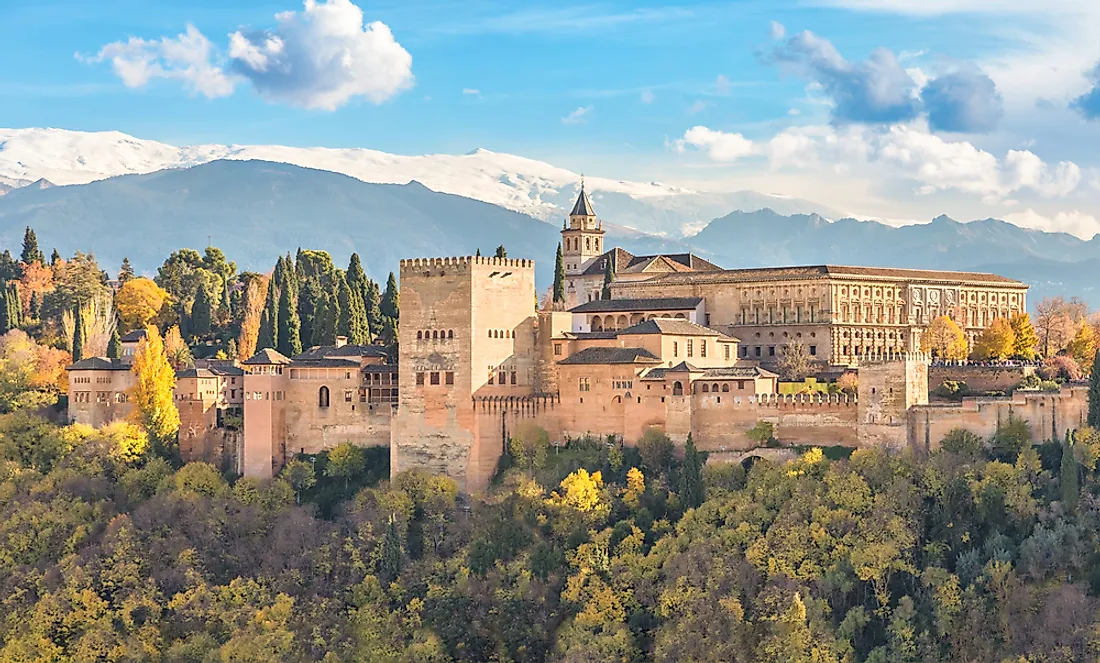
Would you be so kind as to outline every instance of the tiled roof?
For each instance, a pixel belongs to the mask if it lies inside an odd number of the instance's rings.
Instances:
[[[386,350],[375,345],[316,345],[290,358],[294,361],[303,361],[313,359],[319,359],[331,357],[387,357]]]
[[[67,366],[66,371],[101,370],[129,371],[131,366],[122,363],[120,359],[113,359],[102,357],[88,357]]]
[[[680,363],[667,369],[667,372],[673,373],[690,372],[702,372],[704,369],[699,368],[686,361],[681,361]]]
[[[696,324],[684,319],[672,318],[655,318],[618,331],[617,335],[654,334],[704,336],[728,338],[716,330]]]
[[[592,347],[583,350],[557,363],[565,365],[600,364],[620,364],[647,363],[660,362],[659,358],[643,348],[620,348]]]
[[[361,371],[365,373],[390,373],[397,372],[398,368],[396,364],[373,364],[371,365],[367,365],[362,367]]]
[[[616,273],[639,273],[648,271],[697,272],[722,272],[720,267],[691,253],[671,254],[660,254],[636,256],[623,249],[617,247],[608,251],[591,263],[584,271],[583,275],[603,275],[606,269],[606,260],[611,259],[614,263]],[[656,263],[660,263],[664,269],[658,270]]]
[[[654,311],[689,310],[695,309],[704,299],[696,297],[675,297],[671,298],[627,299],[596,300],[582,304],[570,310],[571,313],[605,312]]]
[[[741,379],[760,377],[778,377],[777,374],[757,366],[737,366],[733,367],[711,368],[704,370],[703,378],[743,378]]]
[[[120,337],[120,342],[125,343],[135,343],[146,337],[147,333],[145,329],[135,329],[125,334]]]
[[[709,283],[729,283],[780,280],[810,280],[828,278],[885,279],[924,281],[980,283],[1027,286],[1020,281],[989,273],[847,266],[818,265],[814,266],[801,266],[739,269],[704,272],[663,274],[641,283],[650,284]]]
[[[242,362],[243,365],[262,365],[289,364],[291,360],[275,350],[270,348],[266,348],[259,351],[248,359]]]
[[[238,366],[234,360],[224,359],[197,359],[193,362],[196,368],[200,368],[209,369],[214,375],[223,376],[238,376],[243,375],[244,371]]]
[[[605,340],[617,338],[617,332],[613,331],[581,332],[563,332],[562,337],[571,339],[582,340]]]
[[[580,192],[576,202],[569,216],[595,216],[595,213],[590,201],[582,184]]]
[[[209,369],[205,368],[184,368],[176,371],[176,378],[214,378],[218,376],[215,373]]]
[[[292,367],[303,367],[307,368],[311,367],[324,368],[345,368],[349,370],[358,370],[360,366],[359,361],[353,357],[320,357],[322,358],[299,360],[295,359],[292,363]]]

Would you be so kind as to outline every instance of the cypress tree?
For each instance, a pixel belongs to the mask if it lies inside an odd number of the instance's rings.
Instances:
[[[191,320],[191,333],[197,336],[205,336],[211,332],[212,320],[212,303],[205,287],[199,286],[192,309]]]
[[[685,455],[680,476],[680,489],[679,493],[681,502],[684,508],[696,508],[702,504],[705,498],[705,489],[702,479],[702,459],[694,443],[692,436],[689,432],[685,448]]]
[[[265,304],[261,317],[257,343],[257,350],[268,348],[275,349],[278,345],[278,311],[277,288],[274,277],[268,283]]]
[[[116,326],[108,343],[107,350],[107,357],[113,359],[118,359],[120,356],[121,343],[117,325]]]
[[[7,303],[9,310],[9,318],[12,328],[20,327],[24,322],[22,312],[21,297],[18,282],[11,282],[8,287],[8,292]]]
[[[553,304],[561,304],[565,302],[565,289],[564,285],[565,273],[562,246],[560,241],[557,247],[554,276],[552,300]]]
[[[23,246],[21,254],[21,261],[28,265],[36,262],[40,262],[41,253],[39,249],[35,233],[31,227],[27,225],[23,240]]]
[[[366,344],[369,329],[366,319],[362,298],[353,289],[346,278],[339,278],[339,296],[338,300],[340,308],[337,335],[346,336],[350,344]]]
[[[475,257],[481,257],[480,247],[476,250]]]
[[[72,358],[74,362],[80,361],[83,357],[84,335],[85,334],[83,317],[79,306],[74,308],[73,312],[74,320],[74,334],[72,344]]]
[[[377,283],[373,281],[369,281],[367,285],[367,293],[365,302],[367,323],[369,327],[369,337],[372,339],[382,335],[383,329],[383,318],[380,304],[381,300],[380,291]]]
[[[57,267],[61,261],[61,257],[57,249],[55,247],[51,253],[50,264],[51,267]]]
[[[118,281],[120,285],[126,284],[126,282],[135,278],[135,273],[128,258],[129,257],[124,257],[118,275]]]
[[[601,299],[606,300],[611,300],[611,285],[614,280],[615,268],[613,262],[613,258],[610,252],[605,259],[605,266],[604,281],[601,293]]]
[[[1090,375],[1090,382],[1088,396],[1088,405],[1087,424],[1091,427],[1096,428],[1100,428],[1100,349],[1095,354]]]
[[[393,272],[390,272],[388,278],[385,290],[382,296],[381,301],[380,309],[383,316],[395,319],[399,319],[399,293],[396,279]]]
[[[314,322],[312,344],[324,346],[334,345],[337,332],[338,320],[340,313],[337,297],[326,293],[318,301],[318,305],[314,313]]]
[[[397,527],[395,515],[391,513],[383,541],[381,558],[379,562],[379,575],[387,584],[393,582],[400,574],[402,563],[402,545],[400,535]]]
[[[37,292],[32,292],[31,298],[29,304],[29,315],[31,320],[38,321],[41,317],[41,302],[38,296]]]
[[[1062,449],[1062,455],[1060,471],[1061,479],[1061,490],[1063,506],[1069,512],[1076,512],[1080,493],[1079,476],[1079,465],[1074,455],[1073,446],[1074,442],[1072,432],[1067,429]]]
[[[278,316],[278,351],[288,357],[292,357],[302,352],[302,344],[300,338],[300,325],[297,311],[291,300],[290,287],[285,287],[280,294]]]
[[[10,307],[8,303],[9,297],[7,287],[0,290],[0,334],[5,334],[13,328],[12,322],[10,318]]]
[[[499,245],[496,250],[494,257],[500,259],[507,257],[507,253],[506,249],[503,245]]]

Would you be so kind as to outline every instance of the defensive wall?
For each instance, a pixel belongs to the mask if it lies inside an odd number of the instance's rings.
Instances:
[[[929,387],[934,390],[947,380],[965,382],[971,392],[1008,392],[1014,389],[1027,377],[1036,373],[1036,367],[1029,365],[1007,365],[957,364],[936,364],[929,367]]]

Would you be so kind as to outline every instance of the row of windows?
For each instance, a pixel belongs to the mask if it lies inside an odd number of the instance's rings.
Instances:
[[[708,342],[704,339],[700,339],[699,344],[699,356],[704,358],[708,356]],[[694,357],[695,349],[694,339],[688,339],[686,342],[686,357]],[[672,346],[672,353],[673,357],[679,357],[679,341],[673,341]],[[731,347],[728,343],[724,348],[724,359],[731,359]]]
[[[564,241],[564,251],[580,251],[580,238],[570,238],[566,237]],[[586,237],[585,240],[585,250],[592,251],[590,250],[600,251],[600,238]]]
[[[514,338],[514,333],[510,330],[488,330],[488,338]]]
[[[425,331],[417,330],[417,340],[449,340],[454,338],[454,330],[437,330]]]
[[[739,316],[741,324],[766,324],[789,323],[810,323],[818,321],[817,309],[813,306],[806,308],[800,307],[784,307],[780,308],[770,307],[766,309],[757,307],[751,308],[743,308]]]
[[[495,371],[491,368],[488,377],[488,384],[493,385],[495,384],[500,386],[511,385],[517,385],[517,373],[514,371],[509,372],[505,371]]]
[[[763,346],[755,346],[753,349],[753,356],[758,357],[758,358],[763,356],[764,348]],[[749,346],[742,346],[739,353],[741,358],[749,358]],[[772,345],[773,346],[767,346],[767,356],[772,357],[776,356],[776,346]],[[808,351],[811,356],[817,356],[817,346],[815,345],[808,346]]]
[[[632,389],[632,381],[628,380],[613,380],[612,383],[613,389],[620,390],[628,390]]]
[[[90,384],[91,379],[87,377],[73,377],[73,384]]]
[[[426,377],[429,384],[435,386],[440,385],[441,376],[441,372],[435,371],[426,373],[424,372],[416,372],[415,379],[416,386],[424,386]],[[454,372],[447,372],[443,373],[442,377],[444,384],[449,386],[454,384]]]
[[[338,379],[342,377],[346,380],[352,379],[353,375],[353,371],[340,369],[290,369],[290,379],[297,380]]]
[[[116,403],[123,403],[128,401],[128,395],[124,392],[117,392],[97,391],[95,401],[97,403],[109,403],[113,401]],[[91,403],[91,391],[78,391],[73,393],[72,398],[74,403]]]

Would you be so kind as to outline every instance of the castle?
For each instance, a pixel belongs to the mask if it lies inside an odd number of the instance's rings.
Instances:
[[[1018,392],[1011,398],[970,399],[951,405],[929,404],[929,357],[920,351],[921,335],[933,318],[948,314],[972,339],[993,321],[1025,311],[1026,284],[991,274],[833,266],[724,270],[692,254],[639,256],[604,246],[602,226],[583,188],[561,232],[567,306],[537,310],[533,260],[463,256],[400,261],[399,357],[391,358],[373,345],[312,348],[292,358],[267,348],[236,366],[209,366],[179,373],[176,390],[181,410],[181,452],[186,458],[232,457],[232,466],[248,476],[271,477],[295,454],[319,452],[343,442],[390,446],[392,472],[417,467],[452,476],[468,492],[486,487],[511,436],[523,425],[541,426],[554,441],[590,435],[635,442],[650,428],[658,428],[679,444],[691,435],[699,448],[720,453],[754,448],[747,433],[759,420],[772,422],[781,443],[931,449],[951,427],[965,427],[985,436],[1013,412],[1029,420],[1035,439],[1047,439],[1083,424],[1088,405],[1084,388],[1071,385],[1055,393]],[[125,413],[126,360],[88,359],[70,366],[70,419],[98,425]],[[818,365],[858,370],[858,394],[780,395],[774,365],[793,344],[801,344]],[[243,435],[227,435],[224,412],[243,412]]]

